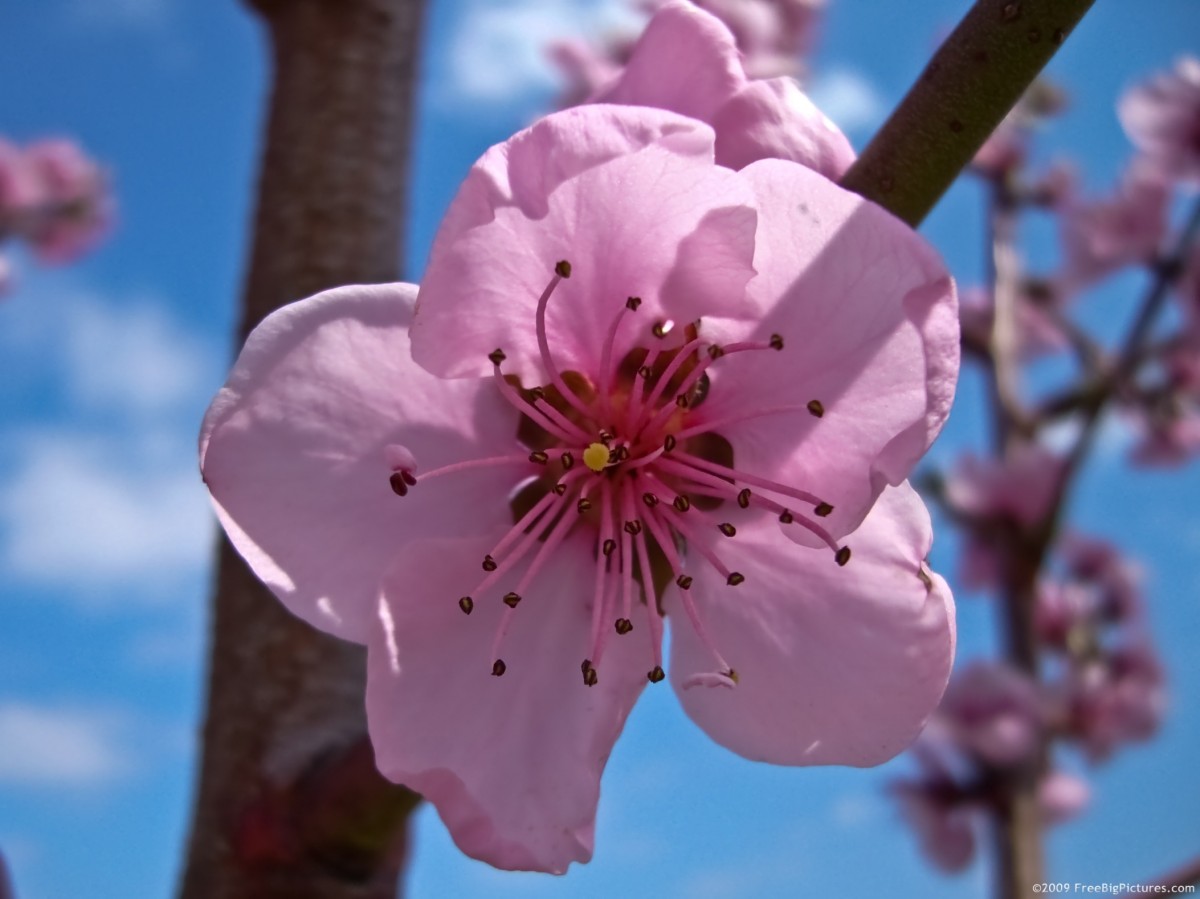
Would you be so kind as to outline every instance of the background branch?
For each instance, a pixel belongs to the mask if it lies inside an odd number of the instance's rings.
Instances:
[[[909,92],[842,180],[842,185],[881,205],[914,227],[919,224],[1044,67],[1095,0],[979,0],[937,52]]]

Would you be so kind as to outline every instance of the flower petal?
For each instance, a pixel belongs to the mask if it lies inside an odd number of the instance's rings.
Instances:
[[[711,124],[718,110],[747,83],[740,56],[733,35],[720,19],[688,2],[669,2],[657,11],[636,44],[619,78],[593,98],[593,102],[625,104],[671,110]]]
[[[800,163],[833,180],[839,179],[854,161],[855,153],[846,137],[812,102],[791,77],[750,82],[719,109],[712,122],[716,135],[716,161],[720,165],[739,170],[758,160],[776,158]]]
[[[462,460],[516,452],[517,413],[491,394],[496,388],[488,381],[441,382],[410,360],[407,335],[415,286],[399,284],[338,288],[290,305],[270,315],[251,334],[228,379],[205,416],[200,439],[201,468],[218,514],[237,550],[292,612],[317,627],[347,639],[365,641],[379,582],[397,545],[417,536],[473,535],[511,522],[507,496],[520,471],[511,467],[473,470],[420,482],[401,499],[391,490],[389,445],[403,446],[418,462],[416,474]]]
[[[678,595],[669,593],[667,609],[672,625],[670,677],[689,716],[716,741],[747,758],[789,765],[832,764],[870,766],[891,758],[915,738],[945,689],[955,649],[954,606],[947,584],[923,564],[932,539],[928,514],[914,490],[907,484],[885,491],[871,514],[849,540],[854,556],[840,568],[828,552],[796,546],[770,527],[738,531],[736,565],[746,582],[732,589],[716,578],[696,578],[691,593],[721,653],[739,675],[735,689],[683,689],[689,677],[712,668],[712,656],[680,616]]]
[[[801,166],[771,159],[753,164],[740,173],[755,185],[760,215],[750,293],[762,306],[755,332],[760,341],[779,333],[784,351],[733,353],[711,368],[712,384],[707,400],[688,424],[708,422],[733,445],[737,469],[813,492],[834,506],[834,513],[821,522],[835,537],[853,531],[886,484],[899,485],[926,451],[948,415],[959,367],[959,332],[954,285],[933,249],[907,226],[883,210]],[[703,333],[744,335],[745,330],[714,321]],[[785,409],[755,418],[750,414]]]
[[[571,155],[590,153],[586,135],[594,132],[611,144],[610,133],[626,114],[637,124],[650,112],[662,122],[712,135],[702,124],[655,111],[613,107],[586,107],[568,111],[600,110],[593,118],[576,115],[571,121],[588,132],[581,137],[559,120],[567,112],[543,119],[544,138],[534,143],[528,132],[512,140],[562,172],[579,167],[579,173],[558,182],[527,183],[522,203],[485,199],[492,204],[487,221],[463,230],[464,217],[450,216],[436,240],[427,275],[421,287],[413,334],[415,358],[429,370],[453,378],[492,370],[486,355],[500,347],[506,354],[505,372],[517,374],[527,386],[548,383],[535,335],[536,309],[560,259],[571,263],[571,276],[560,283],[546,311],[549,345],[558,369],[597,375],[604,337],[630,295],[643,298],[637,321],[622,330],[616,358],[639,336],[646,340],[651,322],[666,316],[685,321],[704,313],[737,316],[746,313],[745,285],[753,275],[752,259],[756,216],[749,187],[732,172],[659,141],[587,167],[571,162]],[[477,181],[468,183],[456,204],[479,204]]]
[[[474,612],[464,616],[457,603],[479,583],[478,559],[492,547],[487,540],[431,540],[404,546],[384,585],[379,621],[370,641],[367,696],[368,724],[382,774],[423,794],[435,806],[458,846],[467,854],[501,868],[563,872],[572,861],[586,862],[592,855],[593,827],[602,770],[629,712],[645,684],[651,656],[648,646],[634,635],[614,639],[598,668],[598,684],[585,686],[580,668],[589,644],[592,542],[585,533],[568,537],[522,597],[500,650],[508,666],[502,677],[491,676],[493,640],[505,609],[499,594],[474,597]]]

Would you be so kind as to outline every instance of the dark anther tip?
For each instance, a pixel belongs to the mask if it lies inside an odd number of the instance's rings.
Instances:
[[[771,335],[769,342],[769,346],[776,351],[781,351],[785,345],[782,336],[778,332]]]
[[[827,517],[833,512],[834,508],[832,505],[826,502],[817,503],[813,513],[819,517]]]
[[[508,592],[503,598],[503,602],[510,608],[516,608],[521,601],[522,598],[520,594],[513,592]]]
[[[676,579],[676,583],[679,588],[685,590],[689,589],[693,582],[693,578],[689,576],[680,574]]]
[[[727,584],[730,586],[737,586],[741,584],[745,581],[745,577],[741,573],[734,571],[736,572],[731,572],[727,579]]]
[[[566,260],[560,260],[555,265],[554,270],[557,275],[565,279],[570,278],[572,271],[572,267],[570,262]]]
[[[807,410],[815,417],[823,417],[825,410],[823,404],[818,400],[813,399],[807,403]]]
[[[642,299],[640,297],[632,296],[627,298],[626,304],[626,308],[632,311],[636,311],[642,303]]]
[[[464,596],[459,599],[458,604],[463,613],[469,615],[473,611],[474,605],[472,598],[469,596]]]
[[[492,666],[492,675],[498,677],[502,676],[506,670],[506,666],[503,660],[497,659]]]
[[[665,679],[665,673],[661,667],[656,665],[652,670],[648,672],[647,676],[650,683],[659,683]]]
[[[851,550],[849,546],[842,546],[835,554],[835,560],[839,566],[845,566],[851,557]]]
[[[494,365],[498,366],[507,358],[505,353],[499,347],[487,355],[489,359]]]

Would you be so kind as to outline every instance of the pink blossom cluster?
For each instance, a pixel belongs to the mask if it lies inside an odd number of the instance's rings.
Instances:
[[[341,287],[279,309],[255,329],[204,420],[200,441],[201,472],[231,542],[290,611],[324,631],[368,646],[367,719],[380,771],[428,798],[463,851],[499,867],[559,872],[591,856],[602,768],[640,693],[668,681],[690,718],[716,742],[750,759],[788,765],[877,765],[911,744],[944,691],[955,647],[953,598],[929,564],[931,518],[906,478],[943,425],[953,397],[960,350],[955,288],[936,252],[907,225],[831,180],[848,164],[849,145],[800,94],[747,78],[731,33],[718,19],[687,3],[662,6],[603,100],[550,115],[486,152],[469,173],[438,231],[423,283]]]
[[[63,264],[73,260],[93,246],[107,230],[112,220],[113,202],[106,173],[73,142],[65,139],[52,139],[32,143],[22,148],[0,138],[0,248],[8,240],[21,240],[31,248],[38,259],[49,264]],[[0,292],[4,287],[8,264],[0,254]]]
[[[820,14],[826,0],[691,0],[694,6],[712,15],[733,35],[747,77],[757,80],[789,76],[800,79],[806,72],[806,58],[812,47]],[[548,49],[566,82],[561,105],[574,105],[594,96],[618,76],[629,61],[637,40],[637,35],[609,34],[600,44],[579,40],[557,42]],[[669,0],[632,0],[631,9],[652,15],[668,4]],[[670,66],[679,56],[669,51],[660,64]]]
[[[958,671],[913,753],[916,773],[893,788],[929,859],[946,871],[960,870],[974,859],[978,832],[986,820],[1004,818],[1015,782],[1033,775],[1045,825],[1065,820],[1082,810],[1090,795],[1082,770],[1156,734],[1165,712],[1165,679],[1145,613],[1140,570],[1113,544],[1063,527],[1065,502],[1107,404],[1122,411],[1140,432],[1131,459],[1140,464],[1180,463],[1200,449],[1200,209],[1182,227],[1172,223],[1181,200],[1196,186],[1200,165],[1200,61],[1188,59],[1123,96],[1118,113],[1136,150],[1109,196],[1082,197],[1069,167],[1060,163],[1035,176],[1027,166],[1033,131],[1062,106],[1062,97],[1042,86],[1030,94],[978,154],[972,171],[986,182],[993,250],[990,288],[965,292],[960,308],[964,351],[988,372],[997,439],[990,455],[965,454],[931,483],[932,492],[961,535],[959,583],[995,595],[1008,649],[1005,659],[976,662]],[[1110,346],[1083,325],[1084,295],[1116,273],[1133,269],[1150,283],[1126,335]],[[1028,271],[1019,228],[1027,211],[1057,217],[1060,242],[1058,264],[1048,271]],[[1071,374],[1031,391],[1030,365],[1050,355],[1070,363]],[[1180,304],[1172,315],[1158,316],[1170,295]]]

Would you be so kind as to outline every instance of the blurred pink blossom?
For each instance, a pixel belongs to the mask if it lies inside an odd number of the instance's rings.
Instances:
[[[1071,343],[1049,310],[1051,306],[1062,302],[1055,285],[1045,282],[1027,282],[1016,298],[1017,351],[1020,359],[1024,361],[1067,350]],[[960,299],[960,314],[963,333],[980,346],[990,344],[994,318],[994,304],[989,292],[979,286],[963,290]]]
[[[986,520],[1004,519],[1025,527],[1038,524],[1048,512],[1056,496],[1063,472],[1063,459],[1040,445],[1025,443],[1013,450],[1006,459],[982,458],[969,453],[962,455],[945,480],[945,500],[956,512],[971,518]]]
[[[1077,776],[1057,769],[1045,775],[1039,786],[1038,798],[1044,822],[1050,825],[1063,823],[1077,816],[1086,809],[1090,801],[1091,791],[1088,782]]]
[[[1005,664],[975,661],[954,676],[928,731],[964,752],[992,766],[1005,767],[1016,765],[1028,759],[1038,748],[1043,723],[1039,697],[1034,683],[1025,675]]]
[[[1064,686],[1065,731],[1079,741],[1086,752],[1094,759],[1104,759],[1124,743],[1146,740],[1157,732],[1165,707],[1165,687],[1161,664],[1148,643],[1140,642],[1105,652],[1103,656],[1072,671]]]
[[[1157,259],[1167,230],[1170,195],[1169,184],[1147,164],[1136,161],[1125,170],[1114,194],[1109,198],[1091,201],[1077,200],[1068,204],[1064,211],[1062,229],[1068,279],[1073,285],[1083,286],[1125,266],[1149,264]]]
[[[672,622],[670,681],[689,716],[717,742],[749,758],[784,764],[877,764],[912,741],[944,689],[954,648],[953,605],[945,583],[924,563],[932,538],[928,513],[905,480],[948,414],[959,357],[953,283],[925,241],[896,219],[803,166],[773,159],[739,173],[714,164],[714,131],[700,121],[652,108],[590,104],[549,116],[486,153],[472,169],[442,223],[422,285],[342,287],[286,307],[257,327],[203,422],[202,473],[233,544],[290,610],[321,629],[369,645],[367,716],[380,770],[432,801],[463,851],[500,867],[560,871],[591,856],[600,774],[631,707],[647,684],[664,680],[661,609]]]
[[[1131,141],[1152,165],[1164,175],[1195,185],[1200,185],[1200,59],[1186,55],[1177,61],[1173,70],[1161,73],[1125,93],[1118,105],[1119,117]]]
[[[73,142],[60,139],[32,143],[26,148],[24,161],[37,188],[36,208],[33,212],[25,235],[42,261],[56,263],[69,262],[92,247],[106,232],[111,223],[112,207],[107,178],[102,169]]]

